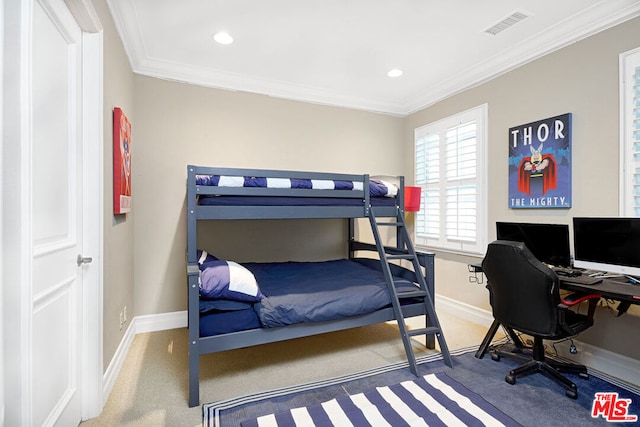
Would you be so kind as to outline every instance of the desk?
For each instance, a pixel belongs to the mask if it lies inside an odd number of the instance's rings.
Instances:
[[[631,304],[640,304],[640,285],[636,285],[623,281],[625,278],[608,278],[597,284],[591,285],[587,285],[568,282],[559,277],[560,281],[560,288],[566,290],[575,292],[592,293],[597,293],[608,299],[620,301],[618,308],[618,316],[624,314],[628,309]]]
[[[568,282],[564,280],[562,276],[559,276],[559,280],[560,288],[568,291],[585,293],[590,294],[599,294],[604,298],[619,301],[618,309],[618,317],[627,311],[631,304],[640,304],[640,285],[636,285],[623,281],[625,278],[608,278],[597,284],[589,285]],[[494,320],[475,355],[476,358],[482,358],[486,353],[500,324]],[[517,347],[522,348],[523,344],[515,332],[510,328],[505,328],[507,332]],[[476,274],[482,274],[482,269],[481,265],[474,264],[468,266],[470,272]]]

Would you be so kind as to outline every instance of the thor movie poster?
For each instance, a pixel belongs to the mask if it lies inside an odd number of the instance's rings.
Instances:
[[[571,208],[571,112],[562,115],[510,128],[509,135],[509,208]]]

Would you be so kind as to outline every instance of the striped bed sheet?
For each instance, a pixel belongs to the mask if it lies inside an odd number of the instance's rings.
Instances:
[[[306,179],[278,178],[214,175],[196,175],[196,185],[223,187],[240,188],[264,188],[297,189],[332,190],[363,190],[363,182],[353,181]],[[370,179],[369,183],[370,193],[371,197],[395,197],[399,189],[394,184],[378,179]]]

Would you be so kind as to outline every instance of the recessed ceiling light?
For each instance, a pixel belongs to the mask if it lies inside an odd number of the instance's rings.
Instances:
[[[393,69],[388,72],[388,76],[392,78],[394,78],[399,77],[403,75],[403,71],[399,69]]]
[[[223,32],[217,32],[213,37],[215,41],[221,44],[225,45],[233,43],[233,37],[228,34],[229,33]]]

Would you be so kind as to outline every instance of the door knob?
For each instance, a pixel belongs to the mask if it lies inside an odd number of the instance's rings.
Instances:
[[[77,259],[77,265],[80,266],[84,264],[88,264],[92,262],[92,257],[82,257],[82,255],[80,254],[78,254]]]

